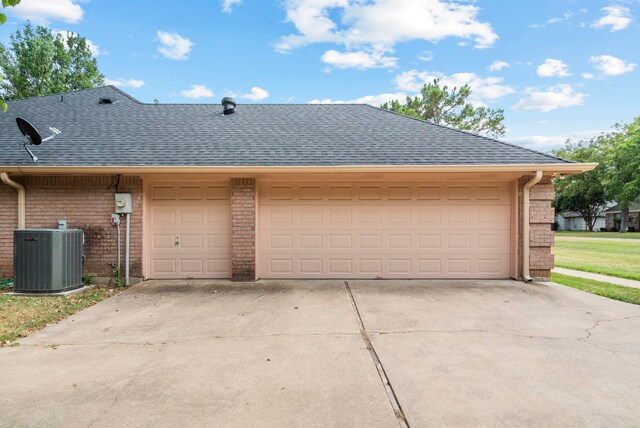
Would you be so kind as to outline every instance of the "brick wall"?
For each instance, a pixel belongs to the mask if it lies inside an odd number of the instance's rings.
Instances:
[[[530,276],[535,279],[542,280],[549,280],[551,273],[550,272],[554,265],[554,257],[551,251],[554,239],[554,234],[551,227],[555,219],[555,211],[551,204],[555,194],[555,188],[551,181],[550,177],[544,177],[541,181],[530,189],[530,214],[529,219],[530,229],[529,233],[530,261]],[[519,187],[520,189],[520,218],[519,245],[521,249],[523,242],[522,237],[523,204],[522,191],[524,184],[533,178],[533,176],[528,176],[520,179]],[[519,259],[519,275],[522,275],[522,264]]]
[[[232,281],[254,281],[256,278],[256,210],[257,206],[256,191],[256,180],[251,178],[232,178],[231,183],[232,246]]]
[[[627,227],[634,227],[636,231],[640,231],[640,212],[635,211],[629,213],[627,220]],[[606,223],[605,227],[609,230],[615,229],[618,230],[620,224],[616,224],[614,220],[616,214],[612,213],[606,213],[605,218]]]
[[[26,187],[26,228],[57,228],[59,219],[67,219],[69,228],[81,228],[85,230],[85,253],[86,259],[83,269],[84,273],[100,277],[112,277],[113,265],[117,259],[117,232],[115,227],[111,225],[110,216],[115,210],[114,200],[116,177],[111,176],[72,177],[52,176],[40,177],[15,177],[14,179]],[[134,212],[131,219],[130,273],[132,277],[142,277],[142,179],[138,177],[121,177],[118,187],[119,192],[132,194]],[[3,184],[0,188],[0,213],[3,220],[0,226],[0,275],[12,275],[13,231],[17,226],[17,200],[16,191]],[[123,219],[121,235],[122,241],[122,267],[124,275],[124,258],[125,224]]]
[[[0,182],[0,278],[7,276],[12,276],[13,268],[13,230],[17,228],[17,191],[11,187]]]

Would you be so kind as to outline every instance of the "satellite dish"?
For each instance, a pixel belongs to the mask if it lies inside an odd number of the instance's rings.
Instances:
[[[30,123],[26,120],[20,117],[16,118],[17,125],[24,137],[29,138],[29,144],[38,145],[42,144],[42,138],[36,128]]]
[[[51,135],[43,139],[40,134],[34,126],[26,120],[17,116],[16,121],[17,125],[24,138],[23,147],[28,153],[35,163],[38,159],[27,146],[27,144],[32,145],[40,145],[44,142],[52,140],[62,132],[54,127],[48,127],[52,133]]]

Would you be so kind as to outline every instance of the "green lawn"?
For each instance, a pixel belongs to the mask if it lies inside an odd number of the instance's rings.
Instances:
[[[630,239],[640,239],[640,232],[629,232],[625,233],[613,232],[597,232],[575,231],[555,231],[556,237],[570,237],[593,238],[607,238]]]
[[[563,239],[565,236],[556,236],[555,244],[553,251],[555,255],[555,266],[560,267],[614,276],[624,278],[640,280],[640,241],[633,240],[625,241],[610,241],[595,239]]]
[[[66,296],[50,296],[34,297],[14,296],[7,294],[0,294],[0,346],[43,328],[48,325],[59,321],[120,291],[108,288],[95,288],[78,294]]]
[[[604,282],[568,276],[556,273],[552,273],[551,280],[557,283],[577,289],[624,302],[640,305],[640,289],[616,285]]]

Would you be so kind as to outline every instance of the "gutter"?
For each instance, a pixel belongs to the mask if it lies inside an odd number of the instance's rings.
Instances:
[[[525,282],[532,282],[532,278],[530,276],[530,247],[529,249],[530,240],[530,189],[541,181],[544,172],[539,170],[535,174],[534,178],[526,183],[523,188],[523,249],[522,254],[523,278]]]
[[[6,172],[0,172],[0,181],[16,189],[18,193],[18,229],[26,229],[26,197],[25,190],[24,186],[10,179]]]
[[[534,171],[569,175],[593,170],[599,164],[595,163],[558,163],[554,164],[501,164],[479,165],[350,165],[328,166],[188,166],[184,165],[176,166],[159,166],[155,165],[137,166],[24,166],[0,166],[0,170],[10,173],[26,174],[131,174],[156,173],[160,174],[173,173],[217,173],[240,174],[281,173],[337,173],[341,172],[404,173],[412,172],[437,173],[498,173],[503,172],[530,173]]]

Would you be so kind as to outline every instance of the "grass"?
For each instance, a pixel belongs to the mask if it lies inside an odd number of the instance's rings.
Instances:
[[[593,280],[580,278],[554,273],[552,273],[551,280],[554,282],[580,290],[612,299],[633,304],[640,305],[640,289],[621,286]]]
[[[98,287],[78,294],[66,296],[47,296],[37,297],[15,296],[0,293],[0,346],[18,339],[43,328],[48,325],[60,321],[66,317],[107,298],[119,292],[119,290]]]
[[[553,250],[555,257],[555,266],[565,268],[631,279],[640,280],[640,241],[631,240],[627,241],[610,241],[594,239],[565,239],[561,236],[557,236]]]
[[[555,231],[556,237],[570,237],[593,238],[605,238],[628,239],[640,239],[640,232],[629,232],[625,233],[613,232],[598,232],[576,231]]]

